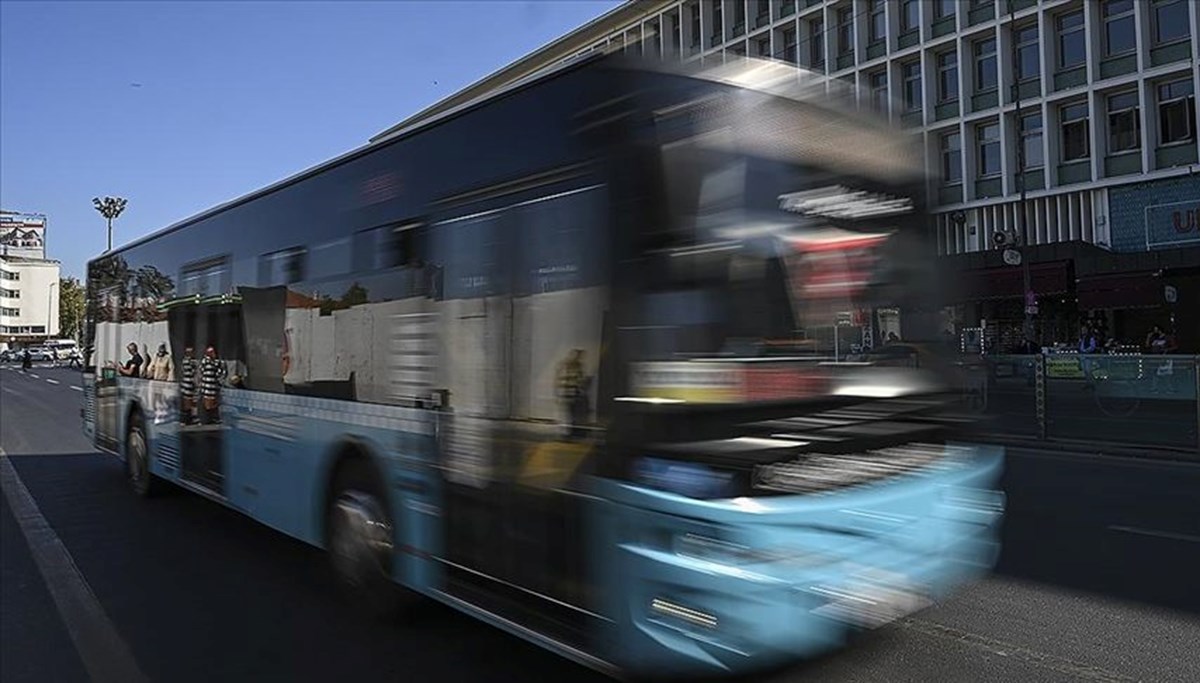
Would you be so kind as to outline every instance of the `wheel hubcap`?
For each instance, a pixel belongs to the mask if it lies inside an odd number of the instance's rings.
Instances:
[[[380,503],[374,496],[360,491],[347,491],[340,495],[334,505],[330,548],[337,571],[350,584],[360,587],[380,578],[387,578],[387,569],[393,548],[391,527]]]

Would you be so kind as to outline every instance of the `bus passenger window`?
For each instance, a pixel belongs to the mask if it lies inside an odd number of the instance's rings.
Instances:
[[[367,270],[380,270],[401,267],[411,267],[419,265],[418,242],[419,223],[406,223],[389,225],[363,231],[356,234],[354,241],[354,269],[358,271]]]
[[[289,285],[304,280],[306,276],[306,251],[302,246],[262,255],[259,262],[259,286]]]

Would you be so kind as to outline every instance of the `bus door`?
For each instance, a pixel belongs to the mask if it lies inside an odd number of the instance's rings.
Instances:
[[[123,349],[120,336],[119,313],[120,289],[115,286],[99,292],[98,299],[101,303],[97,313],[97,321],[90,361],[96,370],[94,390],[95,402],[95,441],[97,446],[115,451],[119,446],[118,422],[119,402],[116,364],[120,363]]]
[[[442,301],[443,366],[450,390],[451,426],[443,438],[447,497],[447,556],[451,563],[451,591],[568,643],[579,644],[591,632],[590,591],[584,556],[588,534],[584,526],[588,499],[582,484],[595,462],[595,381],[605,298],[602,287],[587,281],[588,259],[603,258],[585,236],[592,196],[584,192],[568,192],[517,204],[500,212],[442,224],[434,242],[456,245],[444,273],[446,301]],[[497,283],[475,296],[463,284]],[[461,245],[481,245],[476,255]]]

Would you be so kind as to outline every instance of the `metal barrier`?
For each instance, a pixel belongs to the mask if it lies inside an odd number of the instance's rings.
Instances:
[[[1200,451],[1200,357],[1175,355],[1059,355],[991,355],[981,358],[986,369],[983,412],[992,418],[992,429],[1003,434],[1051,440],[1090,441],[1107,444]]]

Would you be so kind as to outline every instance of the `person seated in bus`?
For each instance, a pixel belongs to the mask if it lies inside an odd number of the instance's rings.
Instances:
[[[180,394],[180,409],[179,418],[181,424],[192,424],[195,419],[196,380],[198,368],[198,364],[194,356],[194,348],[189,345],[184,348],[183,357],[180,364],[179,386]]]
[[[220,422],[220,391],[227,372],[225,365],[217,356],[214,346],[208,346],[205,350],[205,354],[199,365],[201,406],[202,420],[204,424],[215,424]]]
[[[131,357],[121,366],[117,368],[120,375],[127,377],[140,377],[142,366],[145,362],[143,357],[139,352],[137,344],[130,342],[126,348]]]

